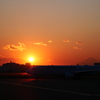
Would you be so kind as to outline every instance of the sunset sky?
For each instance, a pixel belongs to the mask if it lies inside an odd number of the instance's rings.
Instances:
[[[100,61],[100,0],[0,0],[0,65],[7,62],[12,61],[18,63],[24,64],[24,63],[28,62],[29,57],[33,57],[34,59],[33,64],[40,65],[65,65],[69,64],[73,65],[83,60],[91,57],[96,59]]]

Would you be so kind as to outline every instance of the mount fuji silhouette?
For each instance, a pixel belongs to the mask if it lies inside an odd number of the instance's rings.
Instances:
[[[88,58],[78,63],[80,65],[94,65],[94,63],[100,63],[100,61],[99,61],[94,58]]]

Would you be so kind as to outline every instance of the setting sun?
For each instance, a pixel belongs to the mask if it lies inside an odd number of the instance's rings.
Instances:
[[[28,63],[32,65],[64,65],[89,65],[93,62],[93,63],[100,62],[100,0],[22,0],[25,1],[19,0],[0,0],[0,66],[11,61],[20,64],[24,64]],[[93,58],[96,60],[92,61],[93,60],[85,61],[88,63],[79,63],[82,61],[87,59],[89,58]],[[93,61],[97,60],[96,62]]]
[[[29,57],[28,60],[29,62],[33,62],[34,60],[34,58],[33,57]]]

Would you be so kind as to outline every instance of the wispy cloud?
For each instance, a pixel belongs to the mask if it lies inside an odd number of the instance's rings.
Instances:
[[[3,55],[0,55],[0,59],[6,58],[8,58]]]
[[[32,44],[37,45],[47,46],[48,45],[42,42],[37,42]]]
[[[3,55],[0,55],[0,66],[4,63],[6,63],[12,60],[11,58],[10,60],[10,58]]]
[[[78,41],[75,43],[79,44],[83,44],[83,42]]]
[[[48,62],[52,62],[54,60],[51,59],[47,59]]]
[[[75,49],[81,50],[81,48],[79,47],[72,47]]]
[[[52,43],[52,40],[49,40],[48,43]]]
[[[14,51],[22,51],[26,50],[26,47],[24,43],[20,43],[19,41],[19,44],[18,42],[19,46],[13,45],[15,44],[9,45],[7,45],[2,48],[4,49]]]
[[[21,63],[21,64],[25,62],[26,62],[26,60],[21,58],[15,58],[17,57],[12,58],[14,57],[10,57],[6,56],[8,57],[1,55],[0,56],[0,66],[5,63],[13,62],[17,63]]]
[[[63,42],[71,42],[67,39],[64,39]]]

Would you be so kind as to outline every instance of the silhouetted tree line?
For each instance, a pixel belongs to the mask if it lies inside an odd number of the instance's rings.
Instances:
[[[0,72],[3,73],[1,72],[12,73],[16,73],[25,72],[29,69],[31,68],[29,67],[33,67],[29,64],[31,63],[26,63],[25,65],[23,64],[19,64],[12,62],[8,63],[6,63],[1,66],[0,67]]]

